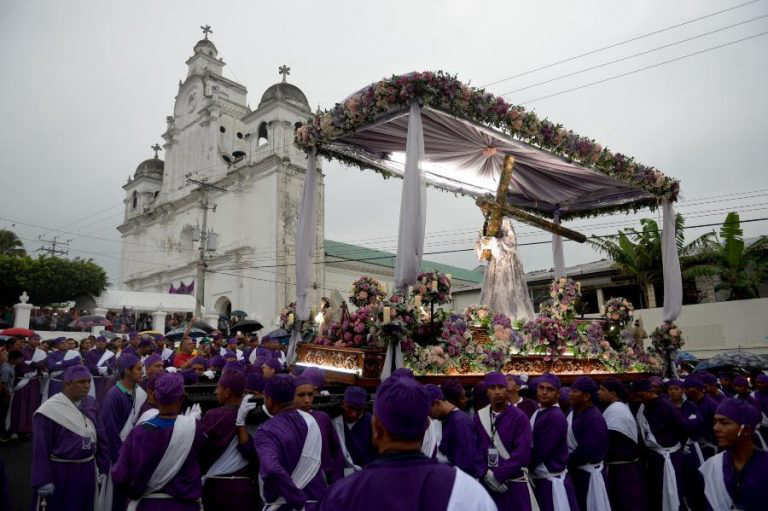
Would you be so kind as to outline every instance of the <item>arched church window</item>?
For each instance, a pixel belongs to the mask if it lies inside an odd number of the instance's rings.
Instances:
[[[136,209],[138,204],[138,195],[137,191],[134,190],[132,196],[132,209]]]
[[[268,141],[268,131],[266,122],[262,122],[259,126],[258,131],[258,135],[257,142],[258,146],[265,145]]]

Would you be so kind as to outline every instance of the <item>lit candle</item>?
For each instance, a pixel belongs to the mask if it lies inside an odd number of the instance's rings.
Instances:
[[[382,323],[386,325],[390,323],[391,319],[391,311],[390,307],[386,306],[383,309],[383,318]]]

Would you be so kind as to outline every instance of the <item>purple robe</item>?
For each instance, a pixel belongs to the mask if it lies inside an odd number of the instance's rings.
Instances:
[[[54,494],[46,498],[48,511],[80,511],[93,508],[96,483],[96,466],[101,473],[105,473],[108,468],[103,428],[97,416],[95,400],[85,396],[78,407],[94,422],[98,438],[95,445],[41,414],[34,415],[34,429],[32,451],[32,469],[30,482],[35,492],[35,505],[36,501],[36,490],[45,484],[53,483],[55,488]],[[51,457],[67,460],[82,460],[94,455],[96,460],[85,463],[68,463],[51,460]]]
[[[597,407],[591,406],[577,413],[574,409],[572,420],[572,430],[578,446],[569,455],[568,463],[569,467],[569,473],[572,477],[580,509],[586,510],[587,496],[589,487],[590,473],[577,467],[588,464],[597,464],[604,461],[608,450],[609,438],[606,422],[602,414]]]
[[[101,405],[104,401],[107,392],[115,384],[115,377],[110,375],[115,371],[117,356],[113,356],[103,365],[109,369],[108,375],[101,375],[98,370],[98,362],[107,350],[92,349],[88,353],[85,359],[85,363],[92,375],[94,384],[96,401]]]
[[[684,445],[687,439],[687,426],[678,408],[667,400],[657,398],[645,404],[644,413],[653,434],[658,444],[663,447],[672,447],[676,444]],[[660,509],[662,500],[664,465],[664,458],[655,452],[648,450],[646,454],[646,468],[647,474],[649,509]],[[683,471],[683,462],[684,452],[682,448],[671,454],[671,459],[674,466],[678,488],[678,495],[682,504],[685,493]]]
[[[533,437],[533,446],[530,467],[532,473],[538,465],[543,464],[550,473],[559,473],[567,469],[568,456],[567,435],[568,426],[566,418],[561,409],[556,406],[541,408],[536,416],[532,431]],[[552,484],[548,479],[534,479],[535,487],[535,494],[541,511],[553,511]],[[564,481],[571,509],[579,510],[571,477],[569,473]]]
[[[471,417],[458,408],[454,408],[449,414],[442,419],[442,438],[438,449],[449,461],[453,465],[475,478],[481,477],[484,458],[478,449],[478,441],[475,426]]]
[[[512,482],[511,480],[520,478],[524,475],[522,470],[530,463],[532,447],[532,433],[529,418],[519,409],[511,405],[496,416],[491,424],[495,424],[495,434],[499,436],[509,455],[509,459],[498,458],[498,467],[487,467],[487,453],[494,443],[480,421],[480,414],[492,413],[490,406],[479,410],[474,419],[478,442],[478,452],[482,460],[482,464],[478,474],[481,479],[490,468],[496,480],[508,486],[508,491],[501,493],[493,491],[488,491],[494,501],[500,509],[517,509],[523,511],[529,511],[531,507],[528,485],[522,482]]]
[[[172,434],[175,420],[156,417],[134,428],[128,436],[120,449],[120,455],[112,470],[112,476],[116,489],[131,499],[136,500],[145,493],[152,474],[164,455]],[[187,458],[178,472],[165,486],[156,492],[170,494],[174,499],[143,499],[139,503],[136,511],[199,511],[200,507],[198,500],[202,495],[201,473],[197,455],[203,443],[203,434],[198,424],[193,443]]]
[[[41,405],[41,395],[40,378],[34,377],[21,389],[14,392],[11,405],[11,420],[9,433],[24,434],[30,434],[33,430],[33,417],[34,411]],[[15,378],[13,384],[18,384],[22,376],[37,371],[34,366],[21,362],[15,366]],[[5,420],[4,415],[0,420]]]
[[[361,418],[350,428],[346,421],[344,424],[344,429],[345,436],[344,441],[348,451],[355,465],[363,467],[375,459],[379,455],[372,442],[372,417],[369,412],[365,412]]]
[[[315,410],[311,410],[310,412],[317,422],[321,432],[323,440],[322,453],[322,470],[325,474],[326,480],[329,485],[344,477],[344,467],[345,463],[343,451],[341,447],[341,442],[335,429],[332,421],[326,412]]]
[[[608,430],[609,440],[609,445],[606,457],[607,470],[606,475],[606,484],[612,511],[644,511],[648,509],[647,502],[646,485],[642,467],[640,463],[640,449],[638,444],[623,433],[613,430]]]
[[[288,504],[278,508],[282,510],[288,510],[292,507],[299,509],[309,500],[319,501],[324,497],[327,487],[322,469],[315,476],[302,490],[295,486],[290,476],[298,463],[308,429],[305,421],[296,410],[288,410],[279,413],[260,426],[254,438],[260,464],[259,471],[263,484],[263,500],[272,503],[282,496]]]
[[[456,473],[456,468],[438,462],[419,453],[387,453],[368,464],[362,471],[354,473],[333,485],[319,507],[319,511],[445,511],[449,502]]]
[[[252,438],[247,443],[243,444],[238,443],[237,450],[250,464],[238,471],[215,478],[207,479],[202,491],[203,506],[207,509],[225,509],[229,511],[247,510],[259,506],[260,498],[255,470],[258,466],[258,460]],[[205,414],[200,424],[204,439],[200,453],[201,472],[205,474],[211,466],[224,452],[236,434],[235,422],[238,408],[234,406],[222,406],[210,410]],[[235,477],[230,479],[226,477]]]
[[[537,402],[531,399],[527,398],[521,398],[521,400],[516,403],[513,403],[513,405],[522,411],[530,418],[533,414],[539,407]]]
[[[79,358],[74,358],[64,361],[66,351],[57,350],[48,352],[46,360],[47,369],[51,375],[48,392],[48,396],[51,396],[57,393],[61,390],[62,384],[60,379],[63,372],[67,368],[74,365],[78,365],[82,363]],[[56,375],[53,373],[59,373]]]
[[[746,511],[761,511],[765,509],[768,501],[768,486],[766,478],[768,471],[768,453],[756,450],[740,472],[736,473],[730,453],[726,451],[723,456],[723,476],[726,488],[736,508]]]
[[[107,393],[99,410],[100,419],[104,425],[110,461],[116,463],[122,443],[120,437],[120,433],[133,408],[134,399],[134,395],[123,391],[121,386],[115,384]]]

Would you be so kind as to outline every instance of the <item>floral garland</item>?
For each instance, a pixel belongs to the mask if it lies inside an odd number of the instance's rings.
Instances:
[[[490,327],[493,317],[493,316],[489,308],[483,305],[472,305],[466,309],[464,314],[467,322],[474,327]]]
[[[671,322],[664,322],[652,332],[651,337],[653,347],[660,353],[667,351],[680,350],[685,343],[683,338],[681,329]]]
[[[366,306],[376,302],[379,298],[383,298],[385,295],[383,284],[378,280],[374,278],[366,276],[362,276],[353,283],[352,294],[350,297],[350,302],[358,307]]]
[[[605,304],[604,311],[604,317],[611,323],[623,326],[627,325],[632,319],[634,311],[634,307],[630,301],[621,297],[610,298]]]
[[[439,305],[447,303],[451,301],[451,279],[445,274],[436,271],[422,273],[418,275],[417,280],[412,289],[412,296],[420,296],[422,301]]]
[[[314,342],[321,345],[348,346],[358,347],[367,346],[372,337],[370,335],[374,326],[377,309],[373,306],[364,306],[344,317],[338,322],[333,322],[328,328],[325,335],[319,336]]]
[[[550,290],[550,296],[553,301],[552,306],[547,309],[547,312],[554,317],[566,320],[570,319],[574,316],[576,304],[581,299],[581,284],[569,278],[561,277],[560,279],[553,281]]]
[[[522,106],[509,104],[502,98],[462,83],[456,77],[441,71],[434,72],[427,71],[400,75],[393,75],[367,87],[326,111],[320,111],[296,130],[295,141],[298,146],[307,151],[317,146],[323,153],[322,146],[345,134],[353,132],[385,115],[406,109],[415,101],[475,123],[493,127],[512,137],[644,190],[655,196],[675,200],[679,192],[679,182],[662,174],[659,170],[638,163],[632,158],[619,153],[614,153],[589,138],[580,135],[546,119],[542,120],[533,112],[526,111]]]
[[[544,316],[538,316],[538,317],[526,323],[523,328],[524,333],[528,336],[531,350],[536,353],[545,355],[545,360],[551,360],[563,355],[567,348],[569,343],[573,344],[579,340],[579,333],[574,323],[569,324],[557,318]]]

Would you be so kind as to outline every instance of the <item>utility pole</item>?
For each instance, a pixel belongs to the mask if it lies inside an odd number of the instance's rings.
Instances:
[[[54,236],[52,240],[44,239],[41,234],[38,238],[41,242],[51,244],[46,246],[42,246],[37,249],[38,252],[47,252],[49,256],[54,256],[61,255],[66,256],[69,252],[69,243],[74,240],[70,239],[65,241],[59,241],[58,236]],[[63,249],[56,249],[57,245],[66,247]]]
[[[226,192],[226,189],[208,183],[206,178],[199,180],[187,176],[187,183],[198,184],[201,196],[200,205],[203,211],[199,245],[199,254],[197,263],[196,284],[196,296],[195,317],[201,320],[205,304],[204,305],[205,287],[206,253],[208,246],[208,209],[212,209],[215,213],[216,205],[210,206],[208,193],[211,189]]]

